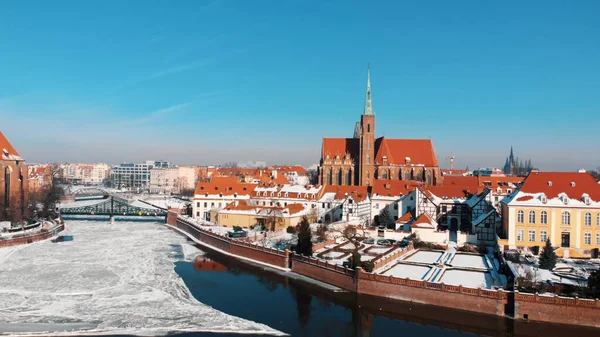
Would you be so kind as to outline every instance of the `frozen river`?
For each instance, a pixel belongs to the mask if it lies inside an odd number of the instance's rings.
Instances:
[[[49,241],[11,248],[0,248],[0,334],[25,334],[30,335],[109,334],[159,335],[188,331],[204,331],[281,334],[265,325],[226,314],[201,303],[195,299],[174,269],[174,262],[192,259],[203,252],[187,243],[186,239],[160,224],[148,223],[117,223],[113,225],[103,222],[83,222],[67,222],[66,234],[73,235],[74,241],[55,243]]]

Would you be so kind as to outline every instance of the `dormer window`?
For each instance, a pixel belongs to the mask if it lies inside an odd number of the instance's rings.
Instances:
[[[205,197],[208,197],[208,193],[205,193]]]
[[[406,164],[410,164],[411,160],[411,158],[410,157],[406,157],[405,160]]]
[[[569,203],[569,199],[567,195],[563,195],[561,198],[564,204],[568,204]]]
[[[548,183],[548,186],[552,186],[552,181],[548,181],[547,185]]]
[[[575,187],[576,186],[575,182],[571,182],[570,185],[571,187]]]
[[[199,189],[204,190],[204,186],[200,186],[202,187]]]
[[[547,198],[543,193],[540,197],[541,202],[545,204],[546,202],[547,204]]]
[[[222,198],[223,196],[222,192],[221,194],[220,192],[219,197]]]
[[[591,204],[591,200],[588,194],[584,194],[582,197],[583,202],[587,205],[590,205]]]
[[[233,197],[234,195],[234,198],[237,198],[237,193],[234,193]]]

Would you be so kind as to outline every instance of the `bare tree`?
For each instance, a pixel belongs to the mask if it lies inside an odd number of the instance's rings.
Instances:
[[[283,224],[282,209],[278,208],[272,208],[265,219],[265,230],[269,230],[274,231],[276,230],[278,225]]]

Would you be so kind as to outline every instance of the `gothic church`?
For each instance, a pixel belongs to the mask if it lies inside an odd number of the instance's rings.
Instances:
[[[360,119],[356,124],[353,138],[323,138],[320,164],[319,169],[319,183],[330,185],[348,185],[371,186],[374,180],[406,180],[419,181],[428,185],[442,185],[442,177],[431,140],[427,139],[390,139],[383,137],[375,138],[375,115],[372,109],[370,78],[370,70],[368,70],[366,96],[364,111]]]

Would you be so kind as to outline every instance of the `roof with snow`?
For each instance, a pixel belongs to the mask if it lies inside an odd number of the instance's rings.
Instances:
[[[424,213],[419,216],[415,222],[411,224],[410,228],[424,228],[433,229],[437,228],[438,225],[436,221],[431,218],[427,213]]]
[[[24,160],[14,148],[12,145],[0,130],[0,152],[1,160],[10,161],[20,161]]]

